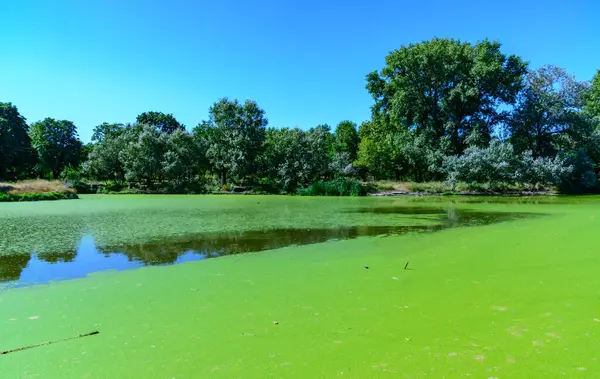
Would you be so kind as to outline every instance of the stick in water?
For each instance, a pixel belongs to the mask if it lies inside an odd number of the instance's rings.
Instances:
[[[404,267],[405,271],[407,269],[409,262],[407,262]]]
[[[92,332],[84,334],[78,335],[80,336],[66,338],[61,340],[52,341],[43,343],[40,344],[27,346],[10,350],[8,350],[0,352],[0,355],[4,355],[12,353],[29,349],[35,348],[52,344],[66,341],[90,336],[99,334],[99,331],[92,331]]]

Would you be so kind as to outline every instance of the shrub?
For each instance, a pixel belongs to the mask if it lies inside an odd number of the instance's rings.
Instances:
[[[458,182],[468,183],[471,187],[484,184],[491,190],[504,190],[511,185],[522,185],[526,187],[534,187],[539,185],[554,186],[562,184],[569,176],[574,168],[563,157],[557,156],[553,158],[543,157],[533,158],[532,153],[528,151],[519,155],[515,154],[511,144],[493,140],[487,148],[473,147],[467,148],[462,156],[445,157],[442,169],[447,175],[447,182],[454,188]]]
[[[108,193],[119,192],[124,189],[124,185],[121,183],[116,181],[110,180],[105,180],[100,186],[98,190],[98,192],[103,193]]]
[[[335,154],[332,161],[329,165],[329,169],[335,177],[357,177],[360,171],[351,163],[350,154],[346,152]]]
[[[369,187],[362,185],[358,180],[345,178],[340,178],[329,181],[317,180],[311,185],[305,188],[301,188],[296,191],[297,195],[308,196],[363,196],[367,194]]]
[[[594,170],[594,164],[591,158],[583,151],[579,149],[576,153],[570,154],[565,158],[566,163],[572,167],[571,171],[567,176],[567,178],[560,183],[560,190],[563,192],[578,193],[587,192],[591,192],[598,189],[598,180]]]
[[[447,183],[441,182],[430,182],[420,183],[412,182],[414,183],[409,183],[405,185],[407,189],[414,192],[418,192],[438,194],[442,194],[446,192],[451,191],[451,187]]]
[[[78,198],[76,194],[71,192],[45,192],[41,193],[19,193],[15,194],[11,193],[0,193],[0,202],[10,202],[33,201],[56,200],[71,199],[76,199]]]

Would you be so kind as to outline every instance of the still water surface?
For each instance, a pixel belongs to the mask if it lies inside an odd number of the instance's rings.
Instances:
[[[484,225],[521,218],[538,216],[540,214],[508,212],[487,212],[441,207],[431,207],[389,206],[387,207],[365,207],[346,210],[348,214],[374,214],[407,215],[417,221],[421,219],[434,220],[431,224],[383,226],[382,225],[338,226],[330,228],[290,228],[255,230],[221,233],[205,233],[169,239],[159,242],[113,246],[103,246],[96,244],[94,236],[90,234],[84,234],[72,250],[54,253],[9,255],[0,257],[0,290],[84,277],[91,273],[109,270],[127,270],[149,265],[168,265],[234,254],[263,251],[293,245],[303,245],[335,240],[369,236],[392,235],[414,232],[432,232],[448,228]]]

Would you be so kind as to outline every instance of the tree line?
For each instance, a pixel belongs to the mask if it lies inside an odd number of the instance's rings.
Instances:
[[[208,118],[189,131],[170,114],[147,112],[140,114],[131,124],[104,123],[95,127],[91,144],[82,144],[73,122],[48,118],[28,125],[15,106],[9,103],[0,103],[0,180],[16,180],[30,177],[65,178],[80,177],[97,181],[109,181],[116,186],[163,188],[174,191],[211,185],[257,187],[276,192],[292,192],[318,182],[337,180],[341,178],[458,182],[524,186],[553,185],[569,191],[597,191],[600,160],[600,70],[591,81],[579,81],[564,69],[549,65],[534,70],[520,57],[503,53],[499,42],[485,40],[473,44],[459,40],[438,38],[401,47],[386,56],[384,67],[367,75],[366,88],[373,98],[372,118],[359,124],[343,120],[333,130],[327,125],[318,125],[308,130],[269,127],[265,112],[256,102],[221,99],[210,107]]]

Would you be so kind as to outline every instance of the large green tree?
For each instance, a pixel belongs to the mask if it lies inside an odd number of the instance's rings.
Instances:
[[[242,104],[237,99],[233,100],[223,98],[211,106],[209,110],[209,120],[201,123],[195,130],[195,134],[203,136],[206,140],[207,149],[206,155],[212,165],[220,174],[222,186],[226,183],[227,176],[231,176],[238,180],[243,181],[258,169],[258,157],[263,150],[265,137],[265,129],[268,123],[264,110],[259,107],[255,101],[247,100]]]
[[[296,128],[285,128],[279,129],[271,128],[267,130],[265,148],[265,163],[269,178],[278,184],[286,191],[293,190],[300,185],[307,184],[312,179],[314,171],[313,162],[311,158],[311,153],[306,132]]]
[[[92,136],[91,138],[93,142],[100,143],[109,138],[114,138],[120,136],[125,130],[126,126],[121,123],[108,123],[106,122],[101,124],[94,127]]]
[[[335,133],[335,139],[334,143],[333,148],[335,154],[348,153],[350,160],[355,160],[357,156],[359,140],[358,132],[356,123],[346,120],[339,123],[336,128]]]
[[[553,156],[559,151],[572,152],[585,147],[594,132],[594,128],[591,118],[582,111],[588,88],[587,83],[578,81],[570,74],[563,69],[558,67],[548,65],[531,72],[527,75],[526,86],[519,96],[519,100],[508,125],[510,139],[517,152],[531,150],[534,156]]]
[[[145,112],[137,116],[136,121],[138,123],[152,126],[168,134],[172,133],[176,130],[185,130],[185,126],[177,121],[175,117],[171,114],[166,114],[161,112],[153,111]]]
[[[20,115],[16,106],[9,103],[0,103],[0,180],[10,179],[14,180],[25,175],[35,162],[35,153],[31,146],[31,141],[28,134],[29,128],[24,117]]]
[[[68,166],[78,166],[80,162],[82,143],[78,138],[77,129],[73,122],[66,120],[56,120],[52,118],[47,118],[41,121],[33,123],[30,128],[30,135],[33,148],[37,151],[39,160],[39,165],[42,172],[50,172],[54,178],[58,178],[61,171]]]
[[[166,142],[166,152],[163,158],[163,169],[166,179],[176,185],[192,182],[196,175],[206,166],[204,162],[205,158],[204,152],[201,145],[194,136],[180,130],[177,130],[169,135]]]
[[[595,118],[596,123],[600,128],[600,70],[598,70],[595,75],[591,82],[591,86],[588,92],[585,97],[584,109],[586,113]]]
[[[167,138],[167,134],[149,125],[144,125],[139,128],[135,127],[128,129],[125,135],[119,138],[124,138],[126,142],[124,148],[119,154],[119,158],[125,171],[125,179],[133,181],[144,181],[147,186],[151,186],[154,181],[162,181],[164,174],[164,167],[163,160],[166,152]]]
[[[83,165],[83,171],[86,175],[97,179],[104,180],[109,179],[121,182],[125,181],[125,168],[120,157],[121,152],[127,147],[130,142],[132,143],[136,135],[133,126],[127,125],[104,123],[94,128],[92,139],[95,142],[92,147],[87,159]]]
[[[329,124],[322,124],[310,129],[307,133],[307,141],[311,154],[312,175],[314,179],[319,179],[328,175],[329,173],[329,166],[332,160],[332,154],[334,141],[334,137],[330,130]]]
[[[498,109],[501,105],[512,104],[521,88],[527,65],[518,56],[502,54],[500,43],[486,40],[473,44],[453,39],[435,39],[402,47],[386,56],[386,66],[379,72],[372,72],[367,77],[367,88],[375,101],[372,110],[374,120],[381,123],[390,123],[403,126],[407,129],[424,136],[427,144],[436,148],[445,138],[449,141],[447,154],[460,154],[468,145],[485,145],[489,142],[493,129],[506,115]]]

